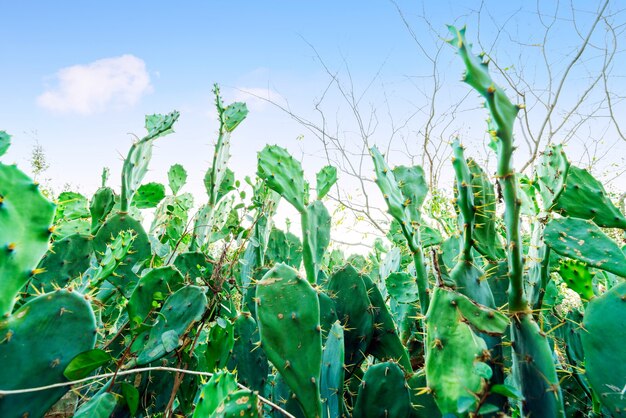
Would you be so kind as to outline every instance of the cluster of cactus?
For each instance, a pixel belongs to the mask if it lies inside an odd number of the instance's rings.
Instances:
[[[107,186],[108,171],[104,170],[102,185],[90,200],[74,191],[60,194],[54,204],[45,198],[31,179],[15,166],[0,165],[0,417],[42,417],[65,395],[62,406],[78,417],[218,416],[231,417],[291,416],[313,418],[361,417],[514,416],[626,416],[626,331],[621,322],[626,313],[626,256],[619,244],[605,233],[606,228],[626,229],[626,219],[591,173],[570,164],[560,145],[550,145],[540,157],[531,179],[513,171],[513,128],[518,110],[490,77],[487,62],[472,54],[463,29],[451,28],[452,41],[466,67],[465,81],[484,97],[490,116],[489,135],[498,160],[495,176],[503,195],[500,202],[488,174],[466,152],[458,139],[452,143],[456,219],[446,220],[456,231],[438,230],[422,208],[430,192],[421,166],[390,168],[375,146],[371,150],[376,180],[392,218],[388,246],[378,241],[371,255],[346,257],[338,250],[329,251],[332,218],[323,201],[338,179],[335,167],[325,166],[317,173],[314,200],[300,162],[279,146],[268,146],[258,153],[257,180],[245,178],[253,193],[249,200],[228,164],[231,136],[248,115],[245,103],[224,104],[215,86],[219,129],[211,165],[205,177],[207,200],[192,216],[193,196],[181,192],[188,176],[178,163],[168,170],[169,191],[160,183],[143,183],[155,140],[172,133],[179,112],[145,117],[147,134],[132,145],[123,165],[120,194]],[[273,219],[282,198],[300,213],[301,236],[276,228]],[[564,289],[580,297],[580,305],[564,310],[561,305]],[[108,373],[114,377],[90,380],[68,393],[70,386],[54,385]],[[142,209],[155,209],[150,229],[144,229]],[[0,158],[10,146],[10,136],[0,131]]]

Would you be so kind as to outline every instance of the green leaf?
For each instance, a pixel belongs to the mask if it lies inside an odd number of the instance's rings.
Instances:
[[[179,164],[176,164],[171,166],[168,172],[168,177],[170,189],[175,196],[181,188],[185,185],[187,178],[187,173],[183,166]]]
[[[504,384],[497,384],[490,387],[490,392],[502,395],[515,400],[522,400],[523,396],[521,392],[515,387],[510,385]]]
[[[137,191],[133,198],[132,202],[134,206],[140,209],[153,208],[157,206],[165,196],[165,187],[161,184],[152,182],[140,186]]]
[[[137,389],[132,385],[126,382],[122,382],[121,385],[122,394],[129,408],[131,415],[135,415],[137,411],[139,403],[139,393]]]
[[[8,149],[10,145],[11,141],[10,140],[11,136],[9,135],[4,131],[0,131],[0,156],[4,155]]]
[[[96,395],[78,409],[73,418],[109,418],[113,412],[117,403],[116,397],[113,393],[107,392],[103,392]]]
[[[479,376],[487,380],[491,379],[493,372],[491,368],[489,365],[483,362],[478,362],[474,364],[474,372]]]
[[[87,377],[92,372],[98,368],[110,362],[112,359],[111,355],[100,349],[91,349],[93,350],[86,351],[79,354],[72,359],[64,371],[64,376],[69,380],[78,380]]]
[[[479,415],[484,415],[499,412],[500,408],[498,406],[491,404],[485,404],[480,407],[479,411]]]

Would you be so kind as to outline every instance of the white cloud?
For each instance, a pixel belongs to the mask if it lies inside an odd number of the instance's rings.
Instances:
[[[235,89],[235,93],[233,101],[241,101],[246,102],[248,109],[252,111],[261,111],[270,106],[269,101],[280,102],[282,96],[278,93],[268,88],[246,87],[239,87]]]
[[[110,107],[122,108],[134,105],[143,95],[152,91],[149,75],[144,61],[132,55],[121,55],[123,56],[101,59],[85,65],[76,65],[60,69],[55,76],[59,85],[46,91],[37,98],[38,105],[49,110],[65,113],[71,113],[90,114],[103,111]]]

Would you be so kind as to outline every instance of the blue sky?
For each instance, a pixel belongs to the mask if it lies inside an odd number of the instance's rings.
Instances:
[[[284,145],[301,158],[310,177],[324,163],[321,144],[305,128],[271,105],[244,93],[250,91],[289,106],[294,112],[319,121],[313,105],[329,85],[329,77],[317,56],[318,52],[332,73],[337,72],[345,88],[350,80],[357,94],[363,93],[360,110],[366,115],[375,109],[378,125],[370,141],[386,143],[392,126],[386,114],[393,114],[395,123],[410,119],[393,144],[399,163],[407,163],[404,142],[419,163],[420,134],[427,118],[430,62],[418,48],[392,1],[211,1],[197,2],[129,1],[88,2],[0,1],[0,55],[0,127],[14,136],[13,145],[5,159],[27,168],[29,155],[36,140],[43,147],[51,167],[46,175],[57,192],[67,183],[88,194],[97,188],[102,166],[111,167],[113,187],[118,187],[121,160],[133,138],[126,133],[142,134],[143,114],[181,110],[176,135],[159,140],[147,180],[165,181],[168,166],[182,162],[190,173],[188,190],[202,195],[202,178],[209,164],[216,127],[212,105],[211,85],[220,83],[226,101],[246,100],[251,110],[248,120],[238,128],[233,140],[232,166],[241,177],[255,173],[256,153],[268,142]],[[502,67],[525,66],[526,87],[543,91],[548,79],[537,45],[542,42],[542,25],[534,5],[520,0],[502,4],[474,1],[400,1],[396,3],[429,54],[434,54],[446,33],[445,23],[468,24],[468,38],[487,47]],[[437,105],[439,111],[465,98],[467,102],[440,139],[447,142],[452,134],[462,135],[482,153],[485,114],[478,99],[459,81],[462,67],[451,46],[442,47],[438,64],[442,85]],[[574,1],[574,16],[568,2],[555,9],[549,4],[541,13],[558,15],[546,48],[557,76],[567,58],[581,41],[570,22],[575,15],[579,31],[586,32],[599,2]],[[358,145],[355,121],[337,89],[332,87],[323,101],[326,115],[349,144]],[[573,70],[573,81],[564,89],[562,103],[574,102],[580,93],[576,89],[603,57],[591,51],[584,66]],[[611,80],[611,88],[625,92],[623,71]],[[611,148],[609,163],[626,153],[622,143]],[[617,24],[626,20],[616,4],[608,8]],[[584,159],[584,149],[572,144],[570,157]],[[615,135],[609,128],[602,138],[613,144]],[[358,195],[358,186],[344,179],[346,187]],[[605,36],[602,31],[592,41],[600,46]],[[615,65],[626,65],[621,49]]]

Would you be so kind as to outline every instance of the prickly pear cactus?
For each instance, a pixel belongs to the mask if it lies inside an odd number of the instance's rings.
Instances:
[[[585,363],[586,375],[593,390],[599,401],[608,408],[614,416],[626,416],[626,398],[623,393],[626,386],[626,364],[624,360],[624,346],[626,339],[626,329],[623,323],[623,319],[626,315],[626,283],[621,283],[590,302],[585,312],[583,325],[584,329],[581,334],[585,355]]]
[[[476,406],[476,401],[486,389],[486,381],[491,377],[483,374],[483,370],[491,370],[485,362],[489,357],[485,341],[476,333],[503,334],[508,324],[508,319],[502,314],[496,311],[476,304],[462,294],[445,288],[436,287],[426,319],[427,328],[426,347],[426,377],[428,385],[442,414],[458,414],[458,416],[467,416],[470,409]],[[468,398],[473,400],[468,407],[462,409],[459,400]]]
[[[358,417],[408,417],[411,410],[410,396],[408,387],[402,370],[396,363],[390,362],[382,362],[369,367],[365,373],[362,380],[353,412],[353,416]]]
[[[319,301],[316,292],[307,281],[299,277],[297,271],[285,264],[278,264],[266,274],[257,286],[257,312],[262,346],[270,361],[282,376],[296,396],[307,417],[313,418],[322,416],[319,381],[321,369],[322,350]]]
[[[33,274],[33,270],[48,248],[48,242],[52,231],[51,227],[55,209],[54,205],[43,196],[35,183],[15,166],[10,166],[0,163],[0,296],[0,317],[11,314],[15,301],[15,296]]]
[[[575,218],[560,218],[551,220],[546,226],[544,233],[545,242],[558,254],[581,261],[589,265],[618,275],[626,278],[626,257],[618,245],[605,234],[592,221]]]
[[[0,370],[0,390],[7,390],[35,387],[67,381],[63,373],[72,358],[82,352],[93,348],[96,340],[96,321],[89,302],[80,294],[62,289],[32,299],[11,315],[5,315],[0,321],[0,362],[3,366]],[[70,387],[62,387],[45,391],[0,397],[0,417],[41,417],[59,399],[68,391]]]

